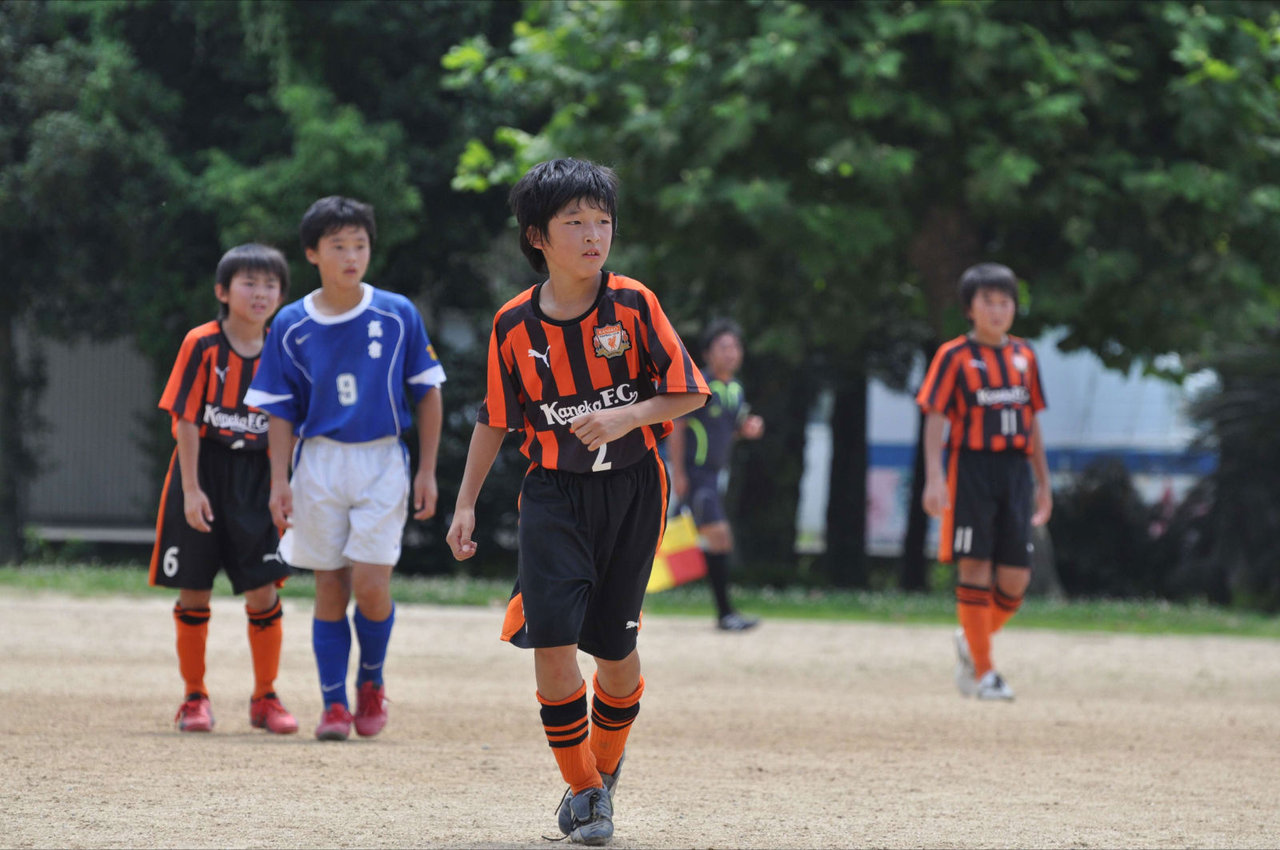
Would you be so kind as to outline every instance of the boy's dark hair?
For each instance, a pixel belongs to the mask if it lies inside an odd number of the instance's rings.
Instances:
[[[299,230],[303,249],[315,249],[322,237],[349,226],[359,227],[365,229],[371,243],[376,239],[376,229],[374,211],[372,206],[350,198],[335,195],[322,198],[316,201],[308,208],[301,221]]]
[[[580,199],[606,212],[611,217],[613,233],[617,232],[617,198],[619,183],[617,175],[610,168],[587,161],[569,158],[544,161],[534,166],[512,187],[508,200],[518,224],[520,247],[534,270],[540,273],[548,272],[543,252],[529,244],[528,231],[532,226],[546,239],[550,220],[570,202]]]
[[[247,243],[229,249],[220,259],[215,272],[215,282],[225,287],[229,286],[233,278],[238,272],[249,271],[263,272],[275,275],[280,283],[280,293],[282,301],[287,297],[290,282],[289,267],[282,253],[273,247],[257,243]],[[227,305],[220,302],[218,318],[225,318],[228,313]]]
[[[958,292],[962,307],[966,311],[971,307],[973,299],[980,289],[990,289],[1002,292],[1010,296],[1016,305],[1018,301],[1018,289],[1016,277],[1009,267],[996,263],[980,263],[969,268],[962,273],[958,283]]]
[[[728,334],[732,335],[741,341],[743,336],[741,328],[736,322],[727,318],[717,318],[708,323],[702,334],[701,340],[703,355],[707,354],[718,339],[722,336]]]

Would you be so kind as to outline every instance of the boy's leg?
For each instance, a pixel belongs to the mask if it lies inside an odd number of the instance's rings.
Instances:
[[[206,652],[211,595],[211,591],[181,589],[173,611],[176,636],[176,647],[180,673],[183,679],[185,698],[175,717],[179,729],[186,732],[211,731],[214,721],[204,679],[206,668]]]
[[[996,568],[996,577],[991,618],[991,634],[996,633],[1011,619],[1020,607],[1030,580],[1030,568],[998,564]]]
[[[569,784],[571,793],[577,794],[590,788],[604,786],[590,744],[586,689],[577,660],[577,646],[534,648],[535,672],[540,713],[546,737],[565,781]]]
[[[992,668],[990,648],[991,620],[991,562],[967,558],[960,558],[957,563],[958,579],[956,589],[957,617],[966,640],[974,668],[974,679],[979,679]]]
[[[282,641],[282,605],[274,584],[245,592],[245,607],[248,624],[248,637],[254,670],[255,683],[252,699],[258,699],[273,691],[278,672]]]
[[[599,772],[614,777],[619,768],[631,727],[640,709],[640,701],[644,688],[644,681],[640,671],[640,661],[637,650],[619,662],[596,658],[597,672],[593,681],[594,696],[592,701],[590,743]]]
[[[387,723],[386,699],[383,674],[389,640],[394,623],[395,610],[390,591],[390,578],[393,566],[357,563],[352,566],[352,583],[356,606],[353,618],[356,637],[360,649],[357,679],[357,708],[354,719],[356,730],[362,736],[376,735]]]
[[[335,570],[315,570],[315,605],[313,623],[313,649],[316,659],[324,707],[339,705],[345,709],[349,706],[346,684],[352,639],[351,630],[346,611],[350,596],[351,568],[342,568]]]
[[[282,642],[282,605],[274,583],[245,592],[248,637],[254,670],[255,684],[250,703],[250,726],[266,729],[274,734],[293,734],[299,729],[296,718],[284,708],[274,690],[274,683],[278,673]]]
[[[728,596],[728,563],[732,545],[728,522],[717,521],[699,526],[698,532],[704,543],[704,555],[707,565],[707,577],[712,590],[717,612],[717,620],[722,621],[733,613]]]

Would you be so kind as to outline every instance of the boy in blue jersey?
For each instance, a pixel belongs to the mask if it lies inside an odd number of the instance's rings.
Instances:
[[[411,424],[410,395],[418,424],[419,468],[412,480],[414,518],[427,519],[436,513],[436,459],[442,423],[441,385],[446,378],[415,306],[403,296],[374,288],[363,281],[376,231],[372,206],[334,195],[316,201],[301,219],[300,234],[306,257],[319,271],[321,287],[279,311],[245,402],[269,414],[268,440],[271,457],[270,507],[276,523],[285,528],[279,554],[287,564],[315,571],[313,642],[325,711],[315,733],[320,740],[346,740],[353,725],[360,736],[375,736],[387,722],[383,666],[394,618],[389,577],[399,558],[410,484],[408,452],[399,435]],[[357,604],[352,619],[360,651],[356,714],[350,713],[346,683],[353,635],[346,610],[353,595]]]

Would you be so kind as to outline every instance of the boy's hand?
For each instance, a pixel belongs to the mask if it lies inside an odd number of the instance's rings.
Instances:
[[[595,451],[605,444],[621,437],[630,432],[635,426],[631,413],[627,407],[596,411],[575,418],[570,423],[570,431],[591,451]]]
[[[743,421],[740,429],[740,433],[743,438],[752,440],[762,438],[764,431],[764,420],[759,415],[751,414],[746,417]]]
[[[950,506],[949,495],[945,479],[929,477],[926,481],[925,489],[922,495],[922,506],[927,514],[934,517],[941,517]]]
[[[1053,504],[1052,491],[1048,482],[1037,484],[1035,492],[1035,511],[1031,518],[1031,525],[1040,526],[1048,522],[1052,511]]]
[[[676,468],[673,463],[669,467],[671,474],[673,493],[682,501],[685,497],[689,488],[688,476],[682,468]]]
[[[475,519],[474,508],[457,508],[446,536],[446,540],[456,560],[466,560],[475,554],[477,545],[471,538],[475,525]]]
[[[214,520],[211,505],[206,494],[198,488],[192,491],[184,491],[184,514],[189,525],[195,530],[206,533],[211,531],[210,523]]]
[[[269,506],[274,523],[279,528],[292,528],[291,518],[292,512],[292,498],[291,485],[287,482],[272,483],[269,499]]]
[[[420,470],[415,476],[413,484],[414,502],[414,518],[420,520],[430,519],[436,512],[438,497],[438,490],[435,475]]]

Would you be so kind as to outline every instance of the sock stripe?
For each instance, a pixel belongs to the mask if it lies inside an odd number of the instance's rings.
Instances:
[[[173,611],[174,617],[184,624],[192,626],[199,626],[207,624],[211,617],[211,610],[208,608],[184,608],[179,604],[175,604]]]
[[[281,601],[277,598],[276,603],[269,609],[262,611],[250,611],[246,605],[246,612],[248,619],[250,625],[259,628],[266,628],[282,618],[283,614],[282,605]]]
[[[1017,597],[1006,594],[997,586],[994,592],[994,604],[999,608],[1005,611],[1011,612],[1016,611],[1022,602],[1022,597]]]
[[[967,605],[988,606],[992,600],[990,588],[966,585],[956,585],[955,594],[956,601],[960,604]]]

